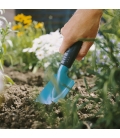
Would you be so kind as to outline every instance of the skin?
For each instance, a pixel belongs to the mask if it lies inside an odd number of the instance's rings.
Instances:
[[[96,37],[99,27],[100,20],[102,15],[103,11],[102,9],[78,9],[80,10],[76,10],[76,11],[72,17],[70,19],[64,26],[61,30],[61,34],[63,35],[63,41],[61,46],[59,50],[60,53],[64,54],[65,51],[74,43],[80,39],[86,38],[89,39],[94,39]],[[80,50],[78,55],[76,59],[79,60],[81,60],[87,53],[94,42],[92,41],[84,41],[81,49]]]

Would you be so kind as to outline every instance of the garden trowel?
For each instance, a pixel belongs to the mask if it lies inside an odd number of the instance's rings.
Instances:
[[[58,70],[57,75],[53,75],[50,79],[50,80],[42,91],[41,91],[36,100],[36,102],[39,102],[45,104],[51,104],[53,102],[58,102],[58,100],[64,98],[70,90],[74,85],[75,84],[74,80],[71,79],[67,76],[68,70],[71,66],[76,58],[78,54],[83,42],[81,41],[79,41],[75,43],[66,51],[60,64],[60,66]]]

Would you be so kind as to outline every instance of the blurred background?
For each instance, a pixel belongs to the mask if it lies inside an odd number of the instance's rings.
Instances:
[[[4,17],[10,22],[13,22],[14,21],[15,11],[14,9],[5,9]]]
[[[59,27],[59,29],[64,26],[64,25],[69,19],[73,14],[74,13],[76,9],[5,9],[5,13],[4,15],[8,21],[12,22],[14,20],[14,16],[22,13],[25,15],[31,15],[33,20],[41,22],[45,22],[44,23],[46,29],[47,34],[48,33],[52,31],[56,31]]]

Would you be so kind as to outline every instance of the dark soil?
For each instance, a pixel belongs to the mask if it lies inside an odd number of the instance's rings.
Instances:
[[[15,83],[14,85],[10,86],[6,86],[5,90],[3,92],[0,96],[0,128],[7,128],[5,129],[12,128],[29,128],[27,129],[34,128],[52,128],[46,122],[44,114],[42,111],[41,112],[39,106],[35,101],[35,100],[37,96],[43,88],[45,84],[44,81],[44,72],[42,71],[41,70],[36,73],[29,72],[25,73],[20,73],[22,72],[17,71],[13,68],[5,68],[5,73],[11,77]],[[86,89],[85,84],[83,79],[82,78],[78,80],[74,80],[76,81],[75,87],[74,85],[73,90],[77,91],[77,93],[83,96],[87,96],[91,95],[93,97],[97,96],[93,93],[89,94]],[[82,111],[78,112],[78,116],[82,119],[92,116],[92,113],[87,112],[87,109],[91,108],[89,104],[89,107],[87,107]],[[93,77],[86,77],[90,87],[94,86],[93,85]],[[86,99],[84,98],[82,99],[80,99],[78,104],[79,104],[83,103]],[[85,125],[87,129],[88,128],[91,127],[85,121]],[[44,105],[42,108],[49,108],[49,107]],[[59,112],[57,108],[55,112]],[[56,128],[57,128],[57,126],[53,126]],[[97,108],[99,107],[94,107]],[[93,111],[96,112],[98,111]],[[59,116],[60,118],[60,113]]]

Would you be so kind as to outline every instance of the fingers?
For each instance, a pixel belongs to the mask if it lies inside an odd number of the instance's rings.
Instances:
[[[59,50],[60,53],[62,54],[66,53],[65,52],[72,44],[70,41],[70,40],[63,39],[62,45],[61,46]]]
[[[80,61],[85,55],[86,57],[86,55],[93,43],[93,41],[91,42],[83,42],[83,44],[80,50],[76,59]],[[66,40],[64,38],[61,46],[59,50],[60,53],[62,54],[66,53],[65,52],[73,43],[70,42],[70,40]],[[74,54],[74,53],[73,52],[73,54]]]
[[[93,43],[94,42],[83,42],[83,44],[76,59],[80,61],[85,55],[86,57],[86,55]]]
[[[76,59],[80,61],[87,53],[92,45],[93,43],[93,41],[90,42],[86,41],[87,42],[83,42],[83,44]],[[71,46],[72,46],[73,43],[74,43],[76,42],[71,42],[70,40],[63,39],[62,45],[61,46],[59,50],[60,53],[63,54],[64,54],[67,49]],[[73,52],[73,54],[74,54],[74,53]]]
[[[71,46],[73,46],[71,45],[78,41],[78,40],[75,39],[78,37],[74,37],[74,40],[71,36],[69,32],[69,37],[64,37],[63,40],[62,44],[59,50],[60,53],[63,54],[64,54],[67,49]],[[83,44],[76,59],[80,61],[87,53],[92,45],[93,43],[93,41],[88,41],[90,42],[87,41],[85,42],[83,42]],[[63,27],[61,30],[61,34],[62,32],[63,36],[66,36],[65,33],[66,32]],[[91,36],[90,35],[89,40],[92,36],[92,38],[95,38],[95,35]],[[84,37],[87,38],[89,37]]]
[[[63,35],[63,39],[62,44],[60,47],[59,52],[62,54],[64,54],[67,49],[71,46],[73,45],[71,44],[73,44],[77,41],[75,37],[74,40],[72,37],[74,36],[71,36],[71,32],[67,32],[69,31],[65,29],[65,28],[64,26],[61,30],[61,34]],[[70,36],[67,35],[68,33],[69,35]]]
[[[59,50],[60,53],[64,54],[66,50],[76,42],[79,40],[77,36],[76,37],[77,33],[74,33],[74,29],[71,34],[71,30],[70,29],[66,29],[66,27],[65,29],[66,23],[62,29],[61,27],[61,33],[63,36],[63,41],[61,46]],[[73,34],[74,34],[74,35],[73,36]]]

